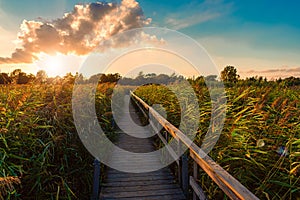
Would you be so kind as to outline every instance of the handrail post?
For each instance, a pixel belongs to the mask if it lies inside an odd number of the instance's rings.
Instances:
[[[188,200],[188,192],[189,184],[188,167],[188,158],[187,153],[184,153],[182,156],[182,188],[184,193]]]
[[[91,200],[98,200],[99,198],[100,181],[101,166],[99,165],[101,165],[99,160],[95,159],[94,162],[94,168],[93,185],[93,191],[92,195]]]
[[[182,186],[182,163],[181,148],[181,142],[179,139],[178,144],[178,156],[179,154],[178,163],[178,181],[180,186]]]
[[[193,160],[193,177],[196,182],[198,179],[198,165],[195,160],[194,162]],[[197,195],[193,189],[193,200],[197,200]]]

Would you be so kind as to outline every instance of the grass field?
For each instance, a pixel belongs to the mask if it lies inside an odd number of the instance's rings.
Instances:
[[[89,199],[92,185],[93,165],[93,158],[82,144],[76,132],[72,117],[71,99],[73,86],[69,84],[55,85],[5,85],[0,86],[0,199]],[[300,124],[299,120],[300,112],[300,87],[241,86],[226,88],[227,106],[225,125],[221,137],[209,155],[219,164],[261,199],[297,199],[300,195]],[[180,119],[180,110],[179,105],[174,95],[165,86],[147,85],[137,89],[135,93],[150,104],[162,104],[167,112],[168,120],[178,127]],[[96,97],[96,108],[100,124],[106,129],[112,140],[114,135],[110,125],[111,118],[110,100],[115,83],[107,83],[99,85]],[[209,125],[211,105],[208,89],[192,82],[194,89],[199,100],[199,108],[200,116],[199,127],[195,142],[200,145]],[[226,198],[208,176],[202,173],[199,182],[210,199],[221,199]]]
[[[73,85],[68,84],[62,85],[14,85],[0,86],[0,195],[0,199],[89,199],[92,190],[93,158],[87,151],[81,142],[76,132],[72,117],[71,102]],[[111,89],[114,84],[103,84],[99,86],[96,98],[96,106],[101,125],[109,132],[111,116],[110,111],[110,103]]]
[[[216,145],[209,155],[225,169],[261,199],[295,199],[300,197],[300,130],[300,124],[299,120],[300,112],[300,87],[288,88],[289,87],[254,86],[242,86],[240,87],[230,87],[226,88],[227,104],[226,119],[223,131]],[[168,120],[177,126],[180,119],[179,105],[173,93],[165,87],[154,85],[142,86],[134,92],[151,105],[154,104],[162,104],[167,112]],[[211,106],[209,94],[206,87],[201,87],[197,84],[193,84],[194,89],[199,99],[199,103],[200,119],[198,133],[194,142],[200,146],[209,125],[211,114]],[[202,173],[200,183],[210,199],[222,199],[224,195],[222,193],[206,174]]]

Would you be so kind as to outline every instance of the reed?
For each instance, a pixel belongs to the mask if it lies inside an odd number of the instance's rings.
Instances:
[[[300,112],[300,88],[296,88],[261,86],[244,86],[240,87],[232,87],[226,88],[227,102],[226,118],[222,134],[214,148],[209,155],[225,169],[260,198],[263,199],[297,199],[300,195],[300,183],[299,179],[300,173],[300,124],[299,120]],[[168,120],[178,126],[181,118],[180,112],[180,108],[173,93],[167,90],[165,86],[151,85],[146,85],[137,89],[135,93],[149,104],[161,104],[167,111]],[[194,141],[198,145],[200,146],[207,130],[210,121],[211,113],[211,102],[207,88],[192,83],[194,89],[199,99],[199,106],[200,118],[198,131]],[[200,171],[201,177],[198,181],[206,191],[207,195],[210,199],[222,199],[226,197],[210,179],[206,174]]]
[[[0,188],[2,199],[89,199],[92,190],[93,158],[82,144],[78,136],[73,122],[71,102],[73,85],[69,84],[63,84],[59,85],[14,85],[0,86]],[[114,133],[110,125],[111,115],[103,115],[110,111],[110,100],[111,92],[108,91],[114,87],[113,83],[112,84],[99,85],[95,98],[99,122],[107,131],[109,137],[114,138]]]

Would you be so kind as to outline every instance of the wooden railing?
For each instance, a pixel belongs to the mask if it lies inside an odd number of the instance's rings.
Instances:
[[[172,136],[178,143],[178,149],[184,144],[189,150],[181,156],[176,162],[178,166],[178,179],[181,186],[186,196],[188,197],[189,185],[193,192],[193,200],[197,199],[206,199],[205,195],[201,187],[197,184],[198,176],[198,167],[200,166],[211,178],[223,191],[229,198],[234,199],[243,199],[247,200],[258,199],[257,197],[219,165],[214,161],[189,138],[183,133],[173,125],[164,118],[157,112],[140,98],[131,92],[131,97],[132,99],[143,113],[148,117],[150,113],[154,118],[169,134],[163,136],[158,130],[157,134],[163,143],[167,145],[169,140],[169,136]],[[189,158],[193,160],[193,173],[190,177],[188,174],[188,160]],[[170,155],[174,155],[176,151],[168,148]]]

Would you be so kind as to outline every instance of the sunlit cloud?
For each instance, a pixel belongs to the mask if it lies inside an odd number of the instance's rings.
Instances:
[[[248,76],[255,76],[260,75],[258,76],[266,77],[270,79],[285,78],[293,76],[296,77],[300,77],[300,67],[295,67],[291,68],[291,67],[286,66],[284,67],[275,69],[261,70],[251,70],[243,72],[243,74],[245,74]]]
[[[16,39],[16,35],[15,37],[10,31],[3,29],[0,25],[0,36],[1,34],[0,41],[0,55],[5,55],[9,56],[8,52],[9,50],[13,51],[15,47],[15,45],[13,41]],[[9,41],[11,42],[8,42]]]
[[[151,19],[145,18],[142,10],[138,3],[134,0],[123,0],[120,4],[112,3],[100,3],[80,4],[75,6],[73,11],[65,14],[63,18],[50,21],[30,21],[24,20],[20,27],[20,31],[18,34],[19,47],[12,53],[10,57],[0,57],[0,64],[9,63],[31,63],[34,61],[39,59],[39,55],[43,53],[51,55],[55,55],[56,53],[67,54],[86,55],[95,49],[99,44],[112,36],[129,29],[138,28],[142,27],[150,23]]]

